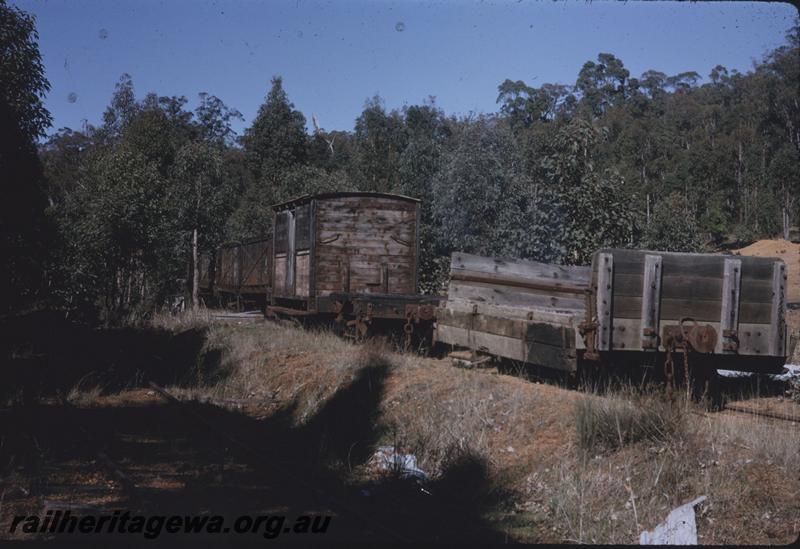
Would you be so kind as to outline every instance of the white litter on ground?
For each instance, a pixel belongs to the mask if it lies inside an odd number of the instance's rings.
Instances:
[[[778,381],[789,381],[793,379],[800,379],[800,365],[796,364],[786,364],[784,367],[786,371],[782,374],[772,375],[771,379]]]
[[[429,478],[427,474],[417,466],[417,461],[415,456],[411,454],[398,454],[393,446],[382,446],[377,448],[370,461],[376,464],[380,469],[397,471],[403,478],[407,478],[412,477],[426,482]]]
[[[705,500],[707,496],[702,496],[671,511],[664,522],[660,523],[652,532],[647,531],[641,532],[639,543],[643,545],[694,545],[698,544],[694,507]]]
[[[780,374],[769,374],[765,377],[775,381],[788,381],[792,379],[800,379],[800,365],[796,364],[786,364],[784,367],[784,372]],[[717,372],[720,376],[729,378],[746,377],[750,377],[756,375],[756,374],[749,372],[732,371],[730,370],[718,369]]]

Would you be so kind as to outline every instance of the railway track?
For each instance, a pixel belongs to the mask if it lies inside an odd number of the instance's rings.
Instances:
[[[797,414],[784,414],[767,410],[761,410],[733,404],[735,405],[725,405],[723,411],[727,410],[732,412],[783,421],[791,423],[795,425],[800,425],[800,406],[798,406]]]

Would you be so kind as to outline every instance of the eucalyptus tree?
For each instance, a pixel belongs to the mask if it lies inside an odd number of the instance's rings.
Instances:
[[[51,122],[51,115],[44,106],[43,99],[50,88],[43,66],[38,46],[38,36],[33,16],[0,0],[0,129],[0,189],[4,198],[0,203],[0,241],[3,251],[3,259],[0,263],[0,308],[6,310],[19,307],[43,296],[45,287],[44,276],[48,261],[48,241],[52,235],[52,227],[45,214],[47,200],[41,166],[36,151],[36,140],[44,135]]]

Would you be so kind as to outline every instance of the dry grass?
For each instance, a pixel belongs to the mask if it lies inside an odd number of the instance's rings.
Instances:
[[[391,444],[417,455],[421,465],[429,471],[438,471],[456,456],[470,453],[481,458],[488,458],[487,432],[493,427],[489,407],[492,398],[491,391],[487,391],[482,376],[460,376],[463,382],[445,390],[424,380],[424,361],[408,354],[400,361],[404,376],[408,378],[408,382],[394,391],[383,407],[383,418],[388,440]]]
[[[204,329],[211,325],[212,321],[210,311],[204,308],[195,311],[190,309],[177,314],[162,312],[155,313],[152,318],[148,321],[149,325],[158,329],[162,329],[177,332],[189,329]]]
[[[516,495],[505,503],[515,509],[497,508],[495,518],[514,540],[538,542],[636,543],[641,530],[654,528],[676,506],[705,494],[709,499],[698,508],[698,530],[701,543],[785,543],[794,539],[800,526],[800,432],[785,425],[747,416],[712,415],[680,398],[673,406],[662,401],[660,396],[627,389],[587,395],[496,373],[452,368],[448,362],[395,352],[378,342],[357,346],[323,331],[305,331],[273,322],[238,326],[210,325],[202,364],[216,363],[217,378],[207,368],[199,367],[195,385],[184,393],[222,398],[273,399],[281,406],[294,406],[298,424],[307,421],[366,368],[377,363],[387,364],[376,423],[384,443],[416,455],[421,468],[435,477],[466,454],[485,462],[491,481]]]
[[[794,473],[800,466],[800,432],[789,425],[733,415],[707,414],[698,406],[679,399],[673,407],[659,400],[658,395],[634,395],[625,390],[605,397],[586,395],[576,406],[576,451],[565,451],[566,458],[549,478],[552,485],[548,502],[553,515],[559,518],[563,540],[596,543],[633,543],[643,529],[651,529],[666,517],[671,509],[702,494],[709,499],[696,509],[700,543],[784,543],[796,537],[800,523],[800,488]]]
[[[99,385],[92,383],[88,378],[84,378],[74,385],[67,394],[66,399],[70,404],[79,407],[93,407],[99,405],[100,398],[104,392],[104,388]]]
[[[632,443],[647,440],[655,442],[666,441],[681,434],[684,428],[685,408],[679,400],[677,404],[669,403],[660,395],[648,393],[629,387],[608,397],[589,394],[577,402],[575,410],[578,445],[585,450],[594,450],[600,447],[608,449],[616,449]]]
[[[714,421],[704,422],[698,429],[707,436],[711,444],[716,447],[729,446],[734,446],[747,450],[770,466],[774,465],[789,470],[800,470],[800,430],[790,424],[768,419],[742,417],[737,415],[715,416]]]

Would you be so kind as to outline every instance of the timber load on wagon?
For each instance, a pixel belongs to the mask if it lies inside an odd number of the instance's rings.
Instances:
[[[579,366],[630,363],[641,367],[671,359],[671,353],[691,353],[693,365],[765,373],[780,373],[785,362],[788,347],[785,314],[786,265],[780,259],[702,254],[674,253],[633,250],[600,250],[594,254],[591,267],[559,266],[530,261],[498,259],[455,252],[452,256],[448,299],[436,311],[435,341],[456,347],[511,360],[571,372],[577,371]]]

